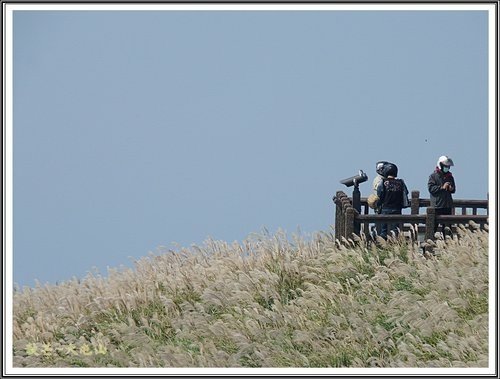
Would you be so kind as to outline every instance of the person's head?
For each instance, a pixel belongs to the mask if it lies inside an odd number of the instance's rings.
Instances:
[[[452,159],[447,156],[443,155],[444,156],[440,156],[437,162],[437,168],[438,168],[444,173],[445,173],[449,172],[451,166],[454,166],[454,163]]]
[[[396,165],[391,163],[388,163],[385,167],[384,173],[385,175],[383,176],[387,177],[391,176],[392,177],[397,177],[398,173],[398,169]]]

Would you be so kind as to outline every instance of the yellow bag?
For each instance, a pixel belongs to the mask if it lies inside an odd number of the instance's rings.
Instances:
[[[377,207],[377,203],[379,199],[379,198],[375,193],[374,195],[373,193],[369,195],[367,199],[368,206],[373,209],[376,209]]]

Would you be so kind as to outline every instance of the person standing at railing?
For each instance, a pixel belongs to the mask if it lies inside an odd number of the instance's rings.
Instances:
[[[456,187],[454,177],[450,171],[450,167],[455,165],[454,164],[453,160],[447,156],[443,155],[438,158],[435,170],[429,177],[428,182],[428,188],[430,195],[430,206],[435,208],[436,212],[436,215],[452,215],[453,201],[452,194],[456,193]],[[446,228],[451,226],[441,223],[443,235],[447,232]],[[438,229],[438,222],[435,225],[434,234]]]
[[[388,163],[382,173],[385,179],[380,182],[377,188],[377,195],[379,199],[377,204],[381,210],[381,214],[389,215],[394,214],[402,214],[402,208],[409,206],[408,197],[408,190],[405,183],[402,179],[397,179],[398,169],[395,164]],[[398,231],[397,228],[398,223],[383,223],[381,226],[380,237],[387,239],[388,230],[394,231],[397,236]]]
[[[376,164],[376,175],[374,179],[372,184],[372,188],[373,192],[368,196],[367,201],[369,207],[373,209],[376,214],[381,214],[381,209],[378,203],[379,198],[377,194],[377,190],[379,185],[383,182],[383,180],[387,179],[385,171],[388,165],[395,165],[387,161],[377,161]],[[380,235],[381,229],[380,224],[376,224],[374,228],[375,228],[376,233]]]
[[[373,193],[369,195],[367,201],[370,208],[374,209],[375,213],[379,214],[381,213],[381,209],[377,207],[377,203],[379,199],[377,193],[378,186],[383,182],[383,180],[387,179],[386,175],[386,171],[388,166],[395,166],[397,171],[397,166],[391,162],[383,161],[378,161],[376,164],[376,172],[377,174],[374,179],[372,185]]]

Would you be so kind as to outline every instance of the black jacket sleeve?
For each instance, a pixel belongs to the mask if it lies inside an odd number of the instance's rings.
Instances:
[[[451,184],[453,188],[453,190],[449,192],[454,193],[456,192],[456,187],[453,175],[451,178]]]
[[[429,177],[428,184],[428,189],[430,193],[434,195],[438,195],[440,191],[446,191],[442,189],[441,188],[442,184],[440,179],[437,175],[433,174],[432,173]]]

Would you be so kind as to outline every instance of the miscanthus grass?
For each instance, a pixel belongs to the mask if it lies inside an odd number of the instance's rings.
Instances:
[[[208,240],[203,245],[157,255],[152,254],[137,261],[133,269],[110,270],[105,278],[96,274],[59,284],[16,289],[14,294],[13,351],[14,367],[488,367],[488,231],[461,227],[453,238],[435,241],[433,256],[423,257],[416,241],[399,239],[382,246],[367,245],[364,239],[337,241],[331,233],[320,231],[307,240],[298,236],[288,238],[285,233],[252,235],[240,244]]]

